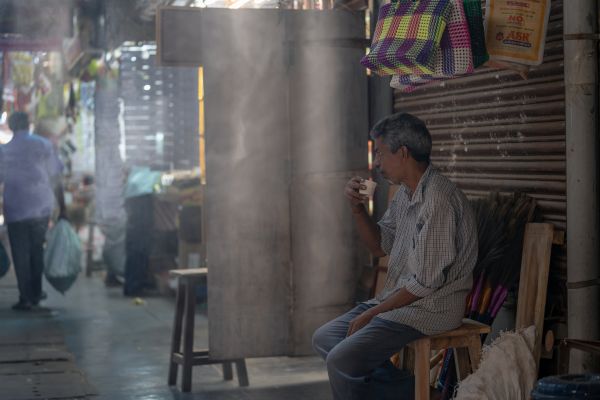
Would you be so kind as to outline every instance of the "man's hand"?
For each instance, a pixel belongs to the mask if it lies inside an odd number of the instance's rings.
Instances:
[[[376,315],[376,313],[373,313],[372,310],[367,310],[362,313],[350,321],[347,337],[351,336],[353,334],[368,324]]]
[[[366,186],[361,183],[365,180],[359,176],[355,176],[350,179],[346,185],[344,193],[349,200],[352,210],[355,213],[362,211],[364,209],[363,205],[368,201],[368,197],[359,193],[359,189],[366,189]]]

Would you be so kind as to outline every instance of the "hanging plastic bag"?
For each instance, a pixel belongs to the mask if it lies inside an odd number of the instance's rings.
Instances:
[[[414,91],[419,86],[434,80],[450,78],[461,75],[472,73],[474,68],[469,27],[462,0],[450,0],[450,4],[451,10],[448,19],[447,27],[442,36],[440,44],[440,49],[435,57],[434,66],[435,70],[433,74],[429,75],[419,75],[413,74],[395,75],[389,85],[406,93]]]
[[[0,245],[0,278],[2,278],[9,271],[10,267],[10,261],[8,255],[4,246],[1,242]]]
[[[442,35],[445,30],[450,12],[450,0],[399,0],[380,7],[377,23],[372,42],[371,51],[361,60],[361,64],[379,75],[410,74],[433,74],[435,70],[434,61],[439,48]]]
[[[126,219],[111,219],[100,225],[99,226],[105,239],[102,250],[102,260],[104,263],[108,272],[120,276],[124,276],[125,271],[126,255],[125,243],[126,243]]]
[[[47,243],[44,256],[45,267],[44,274],[49,283],[58,291],[64,294],[72,285],[75,281],[81,269],[82,252],[81,248],[81,244],[78,236],[69,223],[65,220],[61,219],[50,230],[47,235]]]
[[[501,61],[529,65],[540,65],[543,61],[546,34],[550,10],[550,0],[486,0],[485,24],[486,40],[486,46],[490,56],[490,61]]]

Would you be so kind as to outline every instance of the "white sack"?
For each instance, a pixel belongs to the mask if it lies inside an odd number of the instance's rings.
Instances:
[[[531,326],[519,332],[504,332],[489,346],[484,347],[482,359],[480,366],[476,372],[470,375],[461,382],[456,393],[455,400],[528,400],[536,381],[536,363],[534,359],[533,350],[535,339],[535,326]]]

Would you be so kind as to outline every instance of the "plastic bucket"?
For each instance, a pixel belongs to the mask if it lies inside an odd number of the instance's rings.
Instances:
[[[531,395],[531,400],[572,400],[577,399],[596,400],[600,400],[600,375],[594,374],[571,374],[573,375],[552,376],[546,377],[539,380]]]

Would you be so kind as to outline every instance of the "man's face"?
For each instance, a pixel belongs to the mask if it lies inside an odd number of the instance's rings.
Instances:
[[[390,147],[384,143],[381,137],[375,138],[375,159],[374,164],[382,176],[392,184],[399,184],[403,181],[405,166],[405,155],[406,149],[403,145],[396,153],[392,153]]]

